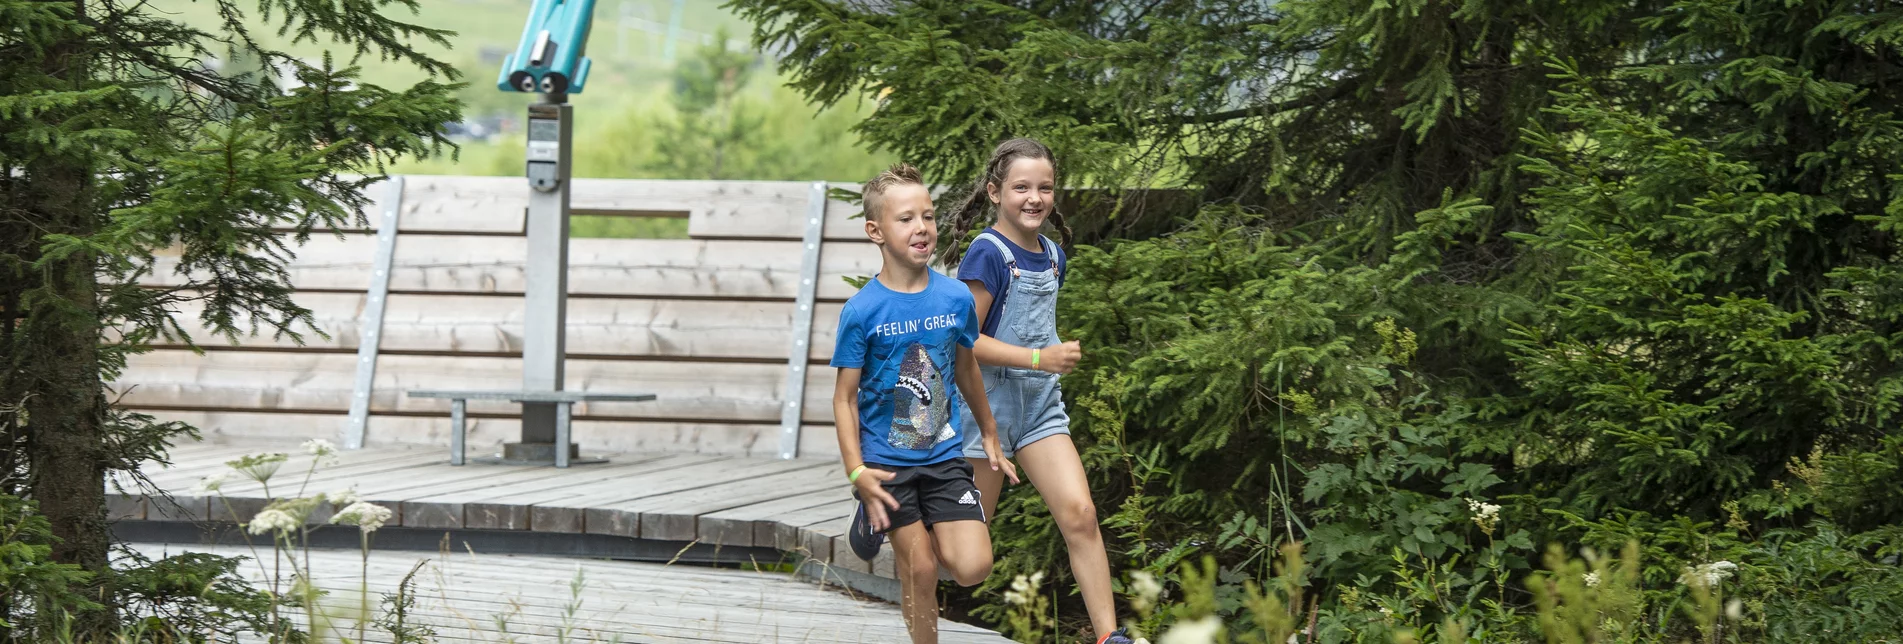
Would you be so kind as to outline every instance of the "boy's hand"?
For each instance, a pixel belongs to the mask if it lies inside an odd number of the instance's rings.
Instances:
[[[1040,349],[1039,362],[1039,370],[1057,374],[1067,374],[1074,369],[1082,354],[1080,342],[1074,340],[1067,342],[1047,346]]]
[[[995,432],[982,438],[981,444],[993,471],[1002,471],[1011,484],[1015,485],[1020,482],[1013,463],[1004,455]]]
[[[870,525],[874,532],[883,532],[890,526],[886,509],[897,510],[899,505],[895,498],[882,487],[881,483],[895,478],[895,474],[888,471],[866,467],[852,484],[865,504]]]

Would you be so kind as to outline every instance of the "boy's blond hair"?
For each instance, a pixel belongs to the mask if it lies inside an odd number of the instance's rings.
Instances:
[[[883,216],[884,196],[885,192],[894,186],[910,184],[924,186],[922,177],[916,168],[906,163],[897,163],[864,184],[862,192],[862,199],[867,220],[875,220]]]

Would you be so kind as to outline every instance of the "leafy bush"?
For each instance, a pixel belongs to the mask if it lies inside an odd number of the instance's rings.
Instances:
[[[1442,207],[1421,212],[1379,263],[1272,227],[1265,218],[1234,206],[1209,206],[1172,235],[1077,249],[1061,304],[1064,335],[1083,341],[1087,359],[1065,382],[1091,481],[1127,563],[1182,587],[1214,577],[1217,616],[1239,616],[1245,580],[1270,578],[1266,562],[1280,543],[1304,542],[1318,600],[1318,641],[1682,641],[1873,641],[1903,637],[1895,607],[1903,592],[1898,434],[1900,295],[1888,267],[1899,257],[1892,242],[1903,207],[1861,200],[1867,175],[1836,173],[1848,185],[1771,190],[1772,173],[1723,146],[1675,133],[1669,120],[1601,95],[1596,81],[1557,65],[1568,82],[1553,108],[1559,125],[1533,133],[1523,167],[1541,181],[1526,193],[1534,227],[1507,235],[1520,259],[1515,275],[1483,284],[1450,280],[1442,262],[1491,210],[1475,200],[1445,196]],[[1606,553],[1641,542],[1626,564],[1635,596],[1605,606],[1533,572],[1540,544],[1558,542]],[[1006,573],[1063,572],[1061,545],[1033,496],[1017,490],[1003,500],[998,540]],[[1596,630],[1565,630],[1546,614],[1571,606],[1602,616]],[[1720,600],[1684,580],[1711,569],[1731,575]],[[1222,565],[1208,573],[1179,573],[1179,564],[1209,555]],[[1546,568],[1561,577],[1563,556],[1548,554]]]
[[[241,560],[191,552],[156,561],[128,551],[116,561],[110,578],[95,586],[93,575],[76,565],[55,563],[51,560],[53,534],[46,518],[38,514],[35,503],[9,495],[0,495],[0,641],[73,642],[72,615],[109,606],[126,618],[117,637],[124,641],[185,642],[208,641],[216,635],[243,632],[270,632],[270,598],[251,587],[235,570]],[[105,589],[104,597],[83,592],[94,587]]]

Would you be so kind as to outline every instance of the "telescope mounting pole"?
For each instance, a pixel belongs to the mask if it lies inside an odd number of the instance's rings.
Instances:
[[[523,350],[523,386],[526,391],[560,391],[564,389],[565,336],[572,141],[572,105],[568,104],[566,94],[543,94],[541,102],[529,106],[527,160],[530,191],[526,220],[527,245]],[[557,403],[523,403],[520,442],[505,444],[503,458],[512,461],[554,462],[557,449],[568,450],[571,459],[579,456],[575,444],[556,446]]]

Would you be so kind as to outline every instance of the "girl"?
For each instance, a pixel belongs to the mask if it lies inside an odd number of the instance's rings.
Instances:
[[[1052,151],[1037,141],[1021,138],[1002,142],[992,154],[984,177],[954,214],[953,232],[945,256],[956,257],[959,245],[988,202],[996,208],[996,224],[980,234],[959,263],[956,274],[972,291],[981,334],[974,347],[1005,458],[1014,458],[1048,505],[1068,546],[1072,569],[1100,644],[1130,644],[1132,640],[1116,626],[1108,559],[1080,457],[1069,435],[1067,416],[1058,385],[1058,375],[1071,371],[1082,354],[1078,341],[1058,343],[1055,326],[1056,295],[1066,267],[1063,250],[1038,232],[1049,219],[1067,246],[1072,234],[1054,205],[1055,169]],[[994,514],[1003,474],[990,468],[969,412],[965,412],[965,456],[974,461],[973,469],[986,517]]]

